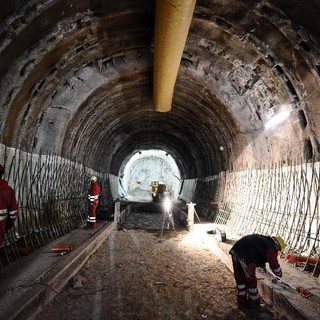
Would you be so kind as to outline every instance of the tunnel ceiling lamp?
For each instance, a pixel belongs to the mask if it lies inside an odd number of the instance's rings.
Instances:
[[[278,125],[282,123],[287,119],[288,119],[291,113],[292,109],[290,108],[286,109],[283,109],[273,115],[267,122],[264,127],[266,128],[264,129],[269,129]]]
[[[167,112],[171,110],[172,101],[174,88],[184,48],[191,22],[196,0],[156,0],[155,23],[154,49],[153,98],[154,107],[157,112]]]

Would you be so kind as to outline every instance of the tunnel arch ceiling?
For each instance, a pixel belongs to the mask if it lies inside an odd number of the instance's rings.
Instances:
[[[169,113],[158,113],[153,110],[152,91],[154,12],[155,3],[143,1],[80,1],[33,1],[15,11],[5,0],[8,15],[1,25],[0,72],[1,142],[6,145],[34,151],[49,150],[65,157],[76,158],[91,167],[116,174],[122,161],[129,155],[139,150],[160,149],[169,152],[175,159],[184,178],[202,177],[216,174],[234,162],[249,163],[283,160],[293,157],[319,157],[319,112],[317,108],[320,66],[319,51],[320,27],[316,12],[320,13],[319,5],[315,1],[307,5],[301,1],[230,1],[197,1],[175,86],[172,109]],[[274,130],[265,131],[263,127],[278,105],[293,103],[293,111],[288,121]]]

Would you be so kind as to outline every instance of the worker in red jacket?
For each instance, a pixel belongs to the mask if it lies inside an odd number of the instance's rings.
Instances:
[[[97,177],[92,175],[90,179],[91,183],[90,188],[88,194],[89,206],[89,213],[87,219],[87,226],[92,229],[96,228],[96,210],[99,203],[99,197],[101,190],[100,186],[97,181]]]
[[[237,296],[238,308],[243,311],[247,309],[260,309],[260,296],[257,287],[256,268],[258,267],[265,268],[267,262],[271,270],[277,277],[282,277],[282,271],[278,259],[278,253],[285,248],[285,241],[280,237],[273,237],[256,234],[251,234],[243,237],[234,244],[229,253],[231,254],[233,265],[235,279],[237,287]]]
[[[5,233],[14,226],[14,221],[16,220],[18,212],[18,207],[16,199],[14,190],[9,186],[7,181],[2,178],[4,172],[4,168],[0,163],[0,245],[1,247],[5,240]]]

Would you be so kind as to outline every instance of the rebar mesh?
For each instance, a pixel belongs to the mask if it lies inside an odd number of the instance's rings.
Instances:
[[[319,211],[320,175],[319,162],[301,163],[294,161],[286,165],[276,164],[268,168],[236,170],[220,173],[219,178],[218,198],[219,210],[215,222],[222,223],[228,218],[227,224],[234,232],[240,236],[251,233],[282,236],[285,240],[287,245],[286,250],[287,257],[295,255],[295,264],[303,265],[303,270],[312,271],[313,275],[318,275],[319,257],[320,251],[319,244],[320,216]]]
[[[89,176],[93,174],[99,176],[102,187],[101,206],[106,206],[106,199],[110,199],[110,178],[109,174],[94,171],[76,162],[59,157],[53,153],[39,154],[34,154],[0,145],[0,161],[5,167],[5,178],[14,189],[19,207],[18,218],[13,228],[7,232],[5,244],[0,248],[0,268],[8,264],[38,248],[66,234],[85,223],[88,212],[88,206],[87,197]],[[112,176],[111,180],[116,180]]]

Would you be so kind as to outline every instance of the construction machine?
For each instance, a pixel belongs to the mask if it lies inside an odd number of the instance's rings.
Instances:
[[[153,180],[151,183],[151,190],[152,198],[153,202],[164,200],[166,196],[170,195],[170,192],[167,188],[166,184],[162,183],[158,183],[160,182],[157,180]]]

